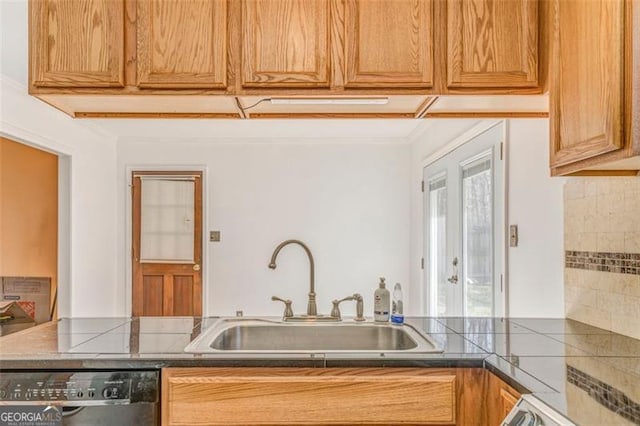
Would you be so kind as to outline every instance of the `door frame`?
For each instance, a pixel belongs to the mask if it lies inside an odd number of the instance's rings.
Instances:
[[[507,119],[500,120],[482,120],[431,154],[422,159],[420,166],[420,178],[422,182],[424,168],[447,155],[476,137],[498,125],[503,125],[503,162],[503,175],[501,191],[504,195],[502,216],[503,220],[503,227],[495,227],[496,231],[501,231],[502,235],[498,239],[503,242],[502,259],[502,291],[500,299],[503,309],[495,311],[498,316],[509,317],[509,303],[508,234],[509,219],[508,210],[509,200],[508,196],[509,156],[509,124]],[[421,235],[421,257],[425,260],[427,241],[424,216],[427,203],[425,194],[421,192],[421,212],[419,224]],[[427,315],[428,306],[426,302],[429,291],[425,278],[425,271],[421,268],[419,272],[420,292],[420,307],[423,315]]]
[[[124,302],[126,315],[132,316],[133,308],[133,262],[132,258],[133,242],[133,226],[132,175],[134,171],[160,171],[175,172],[179,171],[190,172],[202,172],[202,178],[202,272],[202,317],[209,316],[207,300],[208,298],[210,277],[208,257],[209,253],[206,235],[209,228],[209,222],[208,213],[209,209],[208,184],[208,167],[203,165],[134,165],[128,164],[125,168],[124,184],[125,188],[124,194],[125,200],[125,233],[124,237],[125,247],[124,253],[125,271],[125,287]]]

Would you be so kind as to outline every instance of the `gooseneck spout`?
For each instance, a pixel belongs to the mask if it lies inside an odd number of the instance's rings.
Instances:
[[[314,280],[314,261],[310,249],[301,241],[292,239],[284,241],[277,246],[272,254],[269,266],[270,269],[276,269],[276,259],[281,249],[290,244],[296,244],[302,247],[305,251],[309,259],[310,267],[310,287],[307,311],[307,315],[313,316],[317,316],[317,310],[315,289]]]

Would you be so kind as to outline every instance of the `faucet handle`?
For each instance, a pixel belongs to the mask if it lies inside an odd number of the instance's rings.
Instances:
[[[341,320],[341,313],[339,308],[339,304],[344,301],[356,300],[356,316],[355,321],[364,321],[365,319],[363,315],[363,299],[361,295],[356,293],[351,296],[349,296],[339,300],[332,300],[333,308],[332,306],[331,316]]]
[[[355,321],[365,321],[365,318],[363,313],[364,311],[364,307],[363,298],[361,294],[357,293],[356,292],[353,296],[356,301],[356,314]]]
[[[341,314],[339,308],[339,303],[345,299],[341,299],[343,300],[333,300],[332,302],[333,306],[330,315],[331,317],[335,317],[336,319],[341,320]]]
[[[284,303],[285,305],[285,309],[283,315],[284,318],[288,318],[293,317],[292,302],[290,299],[285,299],[287,300],[274,296],[272,296],[271,300],[274,301],[279,301]]]

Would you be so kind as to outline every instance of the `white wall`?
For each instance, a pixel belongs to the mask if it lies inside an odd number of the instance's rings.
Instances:
[[[566,178],[550,177],[549,166],[549,125],[547,119],[520,119],[509,121],[508,127],[509,175],[509,190],[508,194],[509,224],[518,224],[519,236],[519,246],[509,249],[509,287],[510,317],[564,317],[564,257],[563,188]]]
[[[236,310],[243,310],[246,315],[281,315],[283,306],[270,300],[272,295],[293,299],[294,312],[305,312],[309,280],[308,260],[299,246],[289,246],[279,254],[277,270],[268,270],[269,259],[276,245],[285,239],[296,238],[308,244],[314,256],[316,265],[316,289],[319,313],[329,313],[332,300],[358,292],[365,297],[365,315],[372,315],[373,295],[379,276],[386,276],[390,283],[398,281],[407,285],[409,280],[409,175],[410,146],[406,143],[369,143],[328,140],[301,140],[285,142],[281,139],[256,141],[241,140],[223,141],[213,139],[209,141],[163,142],[144,140],[121,140],[118,144],[118,204],[120,241],[118,249],[119,277],[128,280],[125,224],[128,217],[127,167],[200,166],[205,167],[208,229],[222,231],[222,242],[206,243],[207,261],[203,268],[207,278],[205,313],[212,315],[234,315]],[[345,303],[343,313],[347,315],[355,314],[353,303]],[[414,306],[408,298],[408,310]],[[127,300],[127,291],[120,296]]]
[[[406,284],[407,313],[421,314],[422,194],[418,191],[425,157],[478,122],[465,120],[434,120],[412,145],[340,142],[333,139],[284,143],[279,139],[257,144],[246,141],[203,141],[183,144],[137,140],[122,141],[116,148],[115,138],[92,127],[91,122],[73,120],[49,106],[27,95],[27,0],[0,0],[1,55],[0,68],[0,134],[61,154],[61,170],[69,184],[69,194],[61,193],[61,214],[69,216],[68,227],[62,224],[59,311],[61,316],[108,316],[129,314],[126,263],[125,166],[132,165],[197,164],[207,168],[208,228],[222,230],[223,242],[207,244],[209,262],[205,265],[211,284],[206,293],[206,307],[209,314],[233,314],[237,308],[256,314],[280,314],[280,308],[269,300],[272,293],[293,298],[297,312],[303,310],[306,298],[307,266],[302,251],[293,247],[283,250],[276,272],[265,268],[272,250],[281,239],[297,237],[309,243],[316,258],[319,308],[326,313],[331,299],[359,291],[365,296],[367,315],[371,310],[371,297],[379,274]],[[548,120],[509,120],[510,163],[509,222],[520,225],[520,247],[509,250],[511,316],[563,316],[562,265],[562,178],[548,178]]]
[[[563,178],[550,178],[548,164],[549,132],[547,119],[507,119],[508,191],[507,196],[508,224],[518,224],[520,241],[518,247],[508,249],[509,317],[564,317],[563,264],[563,229],[562,198]],[[475,128],[484,127],[483,122],[474,120],[434,120],[412,144],[411,175],[411,281],[415,291],[421,289],[420,300],[425,301],[421,283],[423,272],[419,267],[423,249],[423,195],[419,190],[426,159],[443,148],[448,143]]]
[[[115,213],[115,139],[92,130],[27,94],[27,1],[0,1],[0,23],[2,38],[0,85],[0,135],[61,155],[60,172],[67,185],[60,188],[60,216],[62,220],[66,216],[69,220],[63,221],[59,238],[59,317],[108,316],[116,315],[116,278],[115,241],[116,228]]]

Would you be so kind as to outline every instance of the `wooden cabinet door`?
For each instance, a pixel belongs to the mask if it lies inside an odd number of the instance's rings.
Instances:
[[[487,384],[487,394],[484,399],[487,409],[487,424],[492,425],[499,425],[515,405],[520,397],[520,393],[506,383],[494,374],[486,371],[488,379]]]
[[[415,425],[455,425],[457,408],[457,371],[449,369],[405,368],[169,368],[162,371],[162,407],[163,425],[205,424],[210,425],[374,425],[410,424]]]
[[[346,65],[345,87],[384,87],[427,88],[433,85],[433,2],[429,0],[347,0],[345,14],[345,37],[344,54]]]
[[[553,5],[556,26],[554,33],[550,78],[550,116],[551,138],[550,161],[553,168],[621,149],[624,144],[624,72],[625,2],[621,0],[554,0]]]
[[[521,88],[538,86],[538,0],[447,0],[447,87],[452,88]]]
[[[244,0],[242,4],[242,86],[259,88],[280,87],[307,87],[312,88],[329,87],[330,83],[330,0]]]
[[[227,84],[227,0],[137,0],[137,34],[138,86],[144,88],[214,88],[225,89]]]
[[[81,87],[124,87],[124,0],[34,0],[29,2],[31,19],[30,44],[31,79],[33,86],[40,87],[74,88]]]

